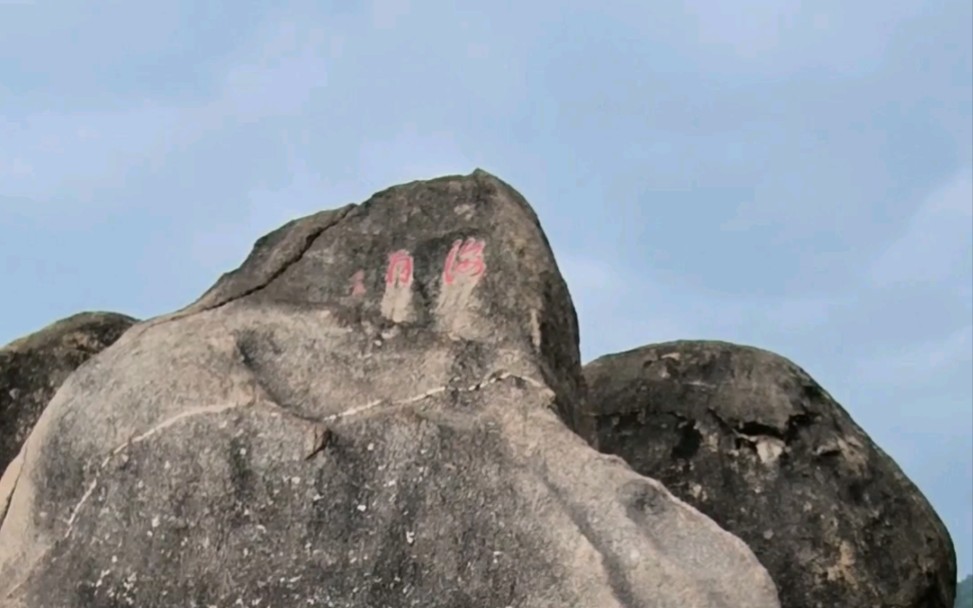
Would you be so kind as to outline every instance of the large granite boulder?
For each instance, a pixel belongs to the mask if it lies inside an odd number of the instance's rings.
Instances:
[[[65,382],[28,439],[23,457],[0,481],[0,604],[5,608],[226,606],[616,608],[779,607],[772,580],[743,542],[615,457],[597,453],[563,423],[558,413],[578,411],[583,395],[575,312],[534,212],[516,192],[493,176],[479,172],[390,188],[364,203],[299,219],[259,240],[249,258],[189,308],[135,327]]]
[[[590,408],[596,421],[597,437],[588,437],[602,451],[622,457],[640,473],[658,479],[676,494],[746,541],[775,579],[784,608],[952,608],[956,570],[953,546],[947,530],[926,499],[889,456],[876,446],[841,406],[803,370],[785,358],[763,350],[720,342],[676,341],[603,357],[585,366]]]
[[[0,473],[4,470],[19,452],[24,442],[53,395],[68,376],[84,362],[116,341],[136,320],[125,315],[103,312],[84,312],[58,321],[34,333],[14,341],[0,349]]]

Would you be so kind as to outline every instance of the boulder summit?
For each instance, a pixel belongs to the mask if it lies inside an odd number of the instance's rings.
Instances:
[[[298,219],[258,240],[247,260],[186,309],[137,324],[65,380],[0,482],[0,604],[5,608],[46,608],[262,606],[485,608],[776,608],[779,604],[772,579],[743,542],[614,456],[597,453],[574,430],[584,430],[584,383],[579,361],[577,323],[572,302],[535,214],[517,191],[479,170],[470,175],[393,186],[363,203]]]

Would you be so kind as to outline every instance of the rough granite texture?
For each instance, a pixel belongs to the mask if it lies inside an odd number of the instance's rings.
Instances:
[[[0,473],[4,470],[19,452],[28,435],[56,391],[71,373],[90,358],[115,342],[136,320],[125,315],[103,312],[84,312],[58,321],[34,333],[14,341],[0,349]]]
[[[67,380],[44,412],[22,454],[0,482],[0,607],[11,608],[282,606],[469,608],[773,608],[780,605],[771,578],[743,542],[615,457],[597,453],[565,425],[583,399],[576,319],[569,295],[533,211],[512,188],[479,170],[470,175],[395,186],[361,204],[300,219],[261,239],[241,268],[222,277],[200,300],[182,311],[138,325]]]
[[[890,457],[872,441],[837,402],[803,370],[785,358],[763,350],[720,342],[680,341],[649,346],[597,359],[583,369],[589,386],[588,404],[597,421],[597,438],[589,437],[602,451],[622,457],[640,473],[662,481],[668,489],[746,541],[775,579],[783,608],[952,608],[956,577],[955,553],[949,534],[930,504]]]

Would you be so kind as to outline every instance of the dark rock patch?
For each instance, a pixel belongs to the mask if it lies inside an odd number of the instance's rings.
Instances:
[[[136,320],[124,315],[101,312],[85,312],[66,318],[0,348],[0,473],[4,470],[19,452],[30,431],[57,390],[68,376],[89,359],[115,342]]]
[[[662,481],[671,491],[747,542],[775,579],[784,608],[858,607],[952,608],[955,580],[955,556],[949,533],[925,498],[894,462],[806,372],[783,357],[762,350],[720,342],[680,341],[653,345],[601,358],[585,366],[589,408],[598,432],[588,438],[604,452],[620,456],[638,472]]]

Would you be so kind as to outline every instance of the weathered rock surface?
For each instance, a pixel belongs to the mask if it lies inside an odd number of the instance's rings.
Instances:
[[[955,554],[947,530],[925,498],[897,466],[807,373],[787,359],[766,351],[721,342],[676,341],[605,356],[585,366],[589,404],[596,419],[599,450],[621,456],[639,472],[660,480],[673,492],[746,541],[774,577],[784,608],[951,608],[955,584]]]
[[[364,204],[302,218],[261,239],[240,269],[221,278],[199,301],[180,312],[139,325],[69,378],[48,406],[27,442],[22,459],[0,480],[0,605],[9,608],[240,606],[611,608],[778,607],[774,584],[744,543],[615,457],[599,454],[568,428],[557,415],[579,410],[583,396],[574,308],[536,218],[518,193],[485,172],[413,183],[382,191]]]
[[[116,341],[137,320],[124,315],[102,312],[85,312],[63,319],[0,348],[0,473],[4,470],[19,452],[30,431],[57,390],[67,377],[84,362]]]

